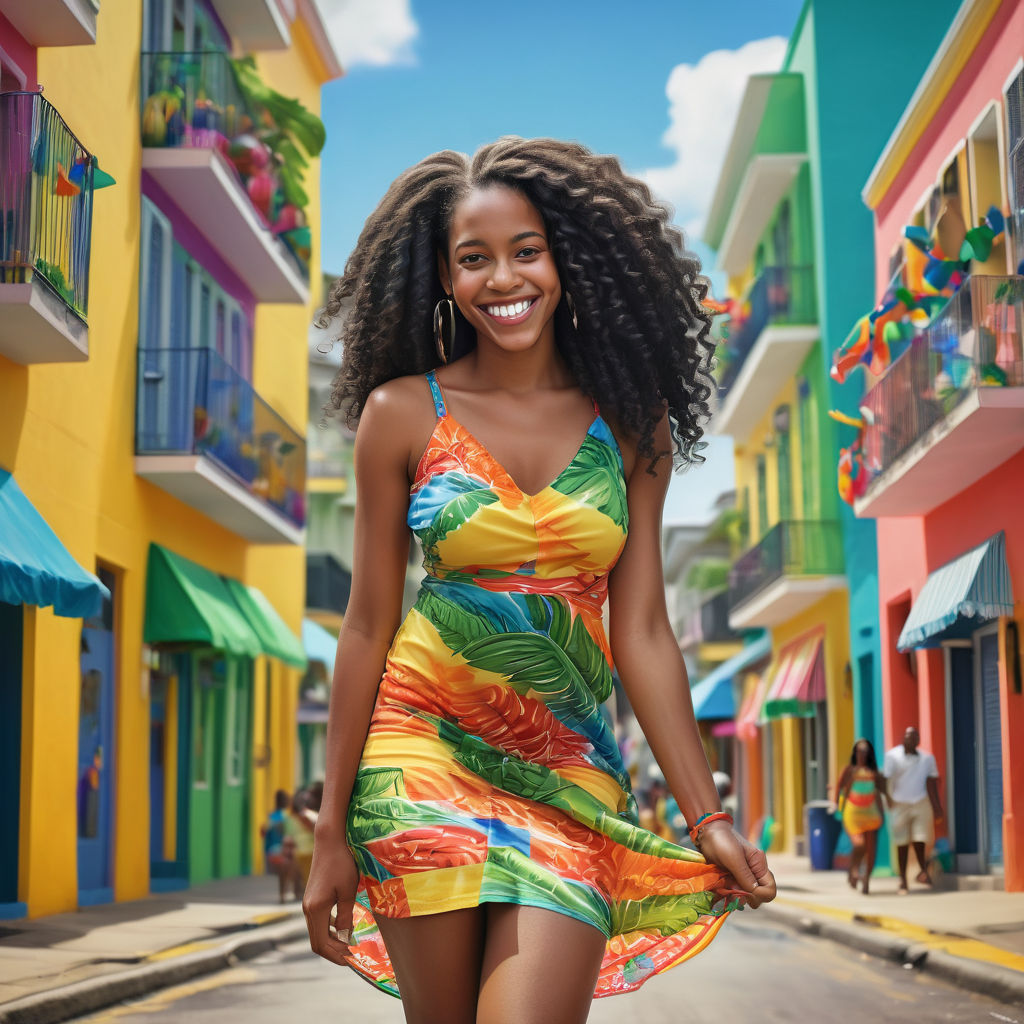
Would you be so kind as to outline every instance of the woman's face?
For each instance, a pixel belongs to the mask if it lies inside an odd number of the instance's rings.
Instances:
[[[478,341],[486,339],[508,352],[530,349],[546,333],[553,342],[553,315],[561,296],[561,287],[542,218],[536,208],[519,192],[503,186],[491,186],[472,191],[456,206],[449,235],[447,260],[440,260],[441,279],[446,291],[451,287],[456,304],[477,333]]]
[[[859,765],[866,765],[868,758],[868,749],[866,744],[862,743],[858,743],[855,747],[855,753],[856,763]]]

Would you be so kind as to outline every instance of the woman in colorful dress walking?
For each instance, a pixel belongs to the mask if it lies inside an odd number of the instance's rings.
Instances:
[[[592,998],[626,991],[705,948],[733,908],[773,899],[776,886],[763,855],[736,832],[721,806],[694,719],[685,669],[666,613],[660,554],[661,512],[673,463],[697,462],[713,383],[705,279],[645,184],[624,174],[617,160],[559,140],[505,138],[468,157],[445,150],[401,174],[369,219],[325,310],[325,325],[344,310],[342,363],[332,401],[354,425],[357,494],[352,594],[340,638],[328,726],[326,779],[304,907],[313,950],[402,998],[408,1022],[572,1022],[585,1020]],[[624,689],[701,853],[690,852],[639,827],[636,801],[602,703],[613,693],[612,652]],[[413,609],[399,622],[410,528],[422,544],[426,575]]]
[[[849,883],[855,890],[860,879],[864,895],[869,893],[870,879],[876,861],[878,833],[884,822],[883,796],[884,792],[884,781],[879,771],[873,746],[869,740],[862,738],[857,740],[852,749],[850,763],[844,767],[837,786],[838,799],[843,825],[851,839],[852,849],[849,871]]]

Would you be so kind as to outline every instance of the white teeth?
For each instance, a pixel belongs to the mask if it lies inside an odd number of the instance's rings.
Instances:
[[[509,305],[495,305],[484,307],[489,314],[496,317],[503,317],[508,318],[520,316],[531,306],[531,300],[525,300]]]

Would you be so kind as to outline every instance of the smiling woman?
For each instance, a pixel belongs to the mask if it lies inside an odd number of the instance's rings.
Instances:
[[[324,323],[348,306],[341,334],[345,349],[332,400],[357,425],[356,563],[331,696],[325,790],[304,906],[313,950],[402,998],[408,1022],[583,1022],[593,997],[625,992],[705,948],[733,908],[774,898],[775,884],[763,855],[733,831],[720,803],[696,726],[685,671],[665,610],[660,558],[660,517],[672,461],[696,461],[710,392],[708,324],[698,266],[643,183],[625,176],[616,160],[555,140],[503,139],[468,159],[446,151],[400,176],[368,222],[343,277],[331,291]],[[612,693],[613,652],[623,686],[701,852],[681,848],[640,827],[636,799],[602,704]],[[398,622],[409,529],[421,542],[426,573],[413,609]]]

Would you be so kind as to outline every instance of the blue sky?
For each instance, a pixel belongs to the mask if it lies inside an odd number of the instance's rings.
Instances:
[[[608,0],[521,0],[516,4],[454,3],[443,0],[344,0],[328,18],[348,73],[323,90],[322,114],[327,128],[327,144],[322,156],[323,264],[325,271],[339,274],[365,220],[395,176],[418,159],[445,147],[467,152],[504,134],[573,138],[596,150],[617,154],[629,172],[644,175],[662,198],[674,203],[677,220],[695,243],[747,74],[777,68],[803,0],[728,0],[715,4],[646,0],[628,5]],[[719,442],[709,452],[709,464],[675,480],[665,520],[702,520],[719,491],[731,486],[732,462],[730,445]],[[707,264],[714,256],[695,244]]]

